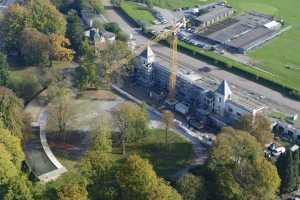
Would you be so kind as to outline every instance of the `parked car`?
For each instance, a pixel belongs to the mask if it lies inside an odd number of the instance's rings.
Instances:
[[[162,23],[157,20],[155,20],[152,22],[156,25],[158,25]]]
[[[286,149],[285,151],[285,147],[280,147],[276,148],[276,149],[272,151],[272,155],[275,156],[279,156],[284,153],[285,153]]]

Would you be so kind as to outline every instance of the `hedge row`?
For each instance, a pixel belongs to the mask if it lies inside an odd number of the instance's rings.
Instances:
[[[250,66],[243,64],[226,57],[218,55],[213,52],[205,51],[199,48],[183,42],[179,40],[178,45],[178,50],[200,59],[208,63],[219,67],[226,70],[244,77],[250,80],[252,80],[270,88],[280,92],[288,96],[297,100],[300,100],[300,90],[291,87],[277,80],[274,80],[270,74],[258,71]],[[140,22],[130,17],[130,15],[120,7],[115,9],[122,14],[133,26],[140,26]],[[144,35],[148,37],[148,38],[152,38],[154,36],[151,32],[144,31]],[[169,46],[165,41],[161,41],[161,43]]]

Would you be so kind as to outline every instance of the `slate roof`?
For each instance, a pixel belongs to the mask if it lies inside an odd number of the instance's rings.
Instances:
[[[146,50],[141,53],[141,56],[148,60],[148,63],[150,63],[154,62],[155,56],[154,52],[153,51],[149,45]]]
[[[229,86],[229,85],[226,80],[223,80],[222,82],[216,90],[215,92],[220,94],[224,96],[228,96],[228,95],[232,94],[232,92]]]

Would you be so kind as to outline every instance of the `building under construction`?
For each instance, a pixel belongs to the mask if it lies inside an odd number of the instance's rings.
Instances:
[[[155,54],[149,46],[137,59],[135,70],[135,76],[137,83],[145,89],[150,97],[165,104],[170,108],[186,117],[193,116],[200,120],[209,120],[219,127],[221,127],[227,124],[232,124],[244,114],[250,114],[254,116],[265,108],[265,107],[255,100],[234,95],[228,83],[224,81],[220,83],[212,82],[199,74],[193,71],[185,70],[181,68],[176,71],[176,100],[168,100],[170,71],[168,67],[156,62]]]

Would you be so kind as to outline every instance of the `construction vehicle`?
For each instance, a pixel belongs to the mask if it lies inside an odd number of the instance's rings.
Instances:
[[[181,27],[186,27],[187,22],[185,18],[183,18],[176,22],[174,19],[174,24],[170,29],[166,29],[166,30],[156,35],[154,35],[154,37],[150,39],[149,43],[143,46],[136,49],[136,52],[140,53],[147,49],[147,47],[153,43],[157,43],[161,41],[162,40],[168,40],[170,44],[170,67],[169,88],[168,99],[170,99],[174,100],[176,97],[176,81],[177,63],[176,65],[177,57],[177,34]],[[115,64],[117,65],[112,66],[112,71],[120,66],[128,64],[132,59],[136,57],[135,53],[130,55],[122,59]]]

